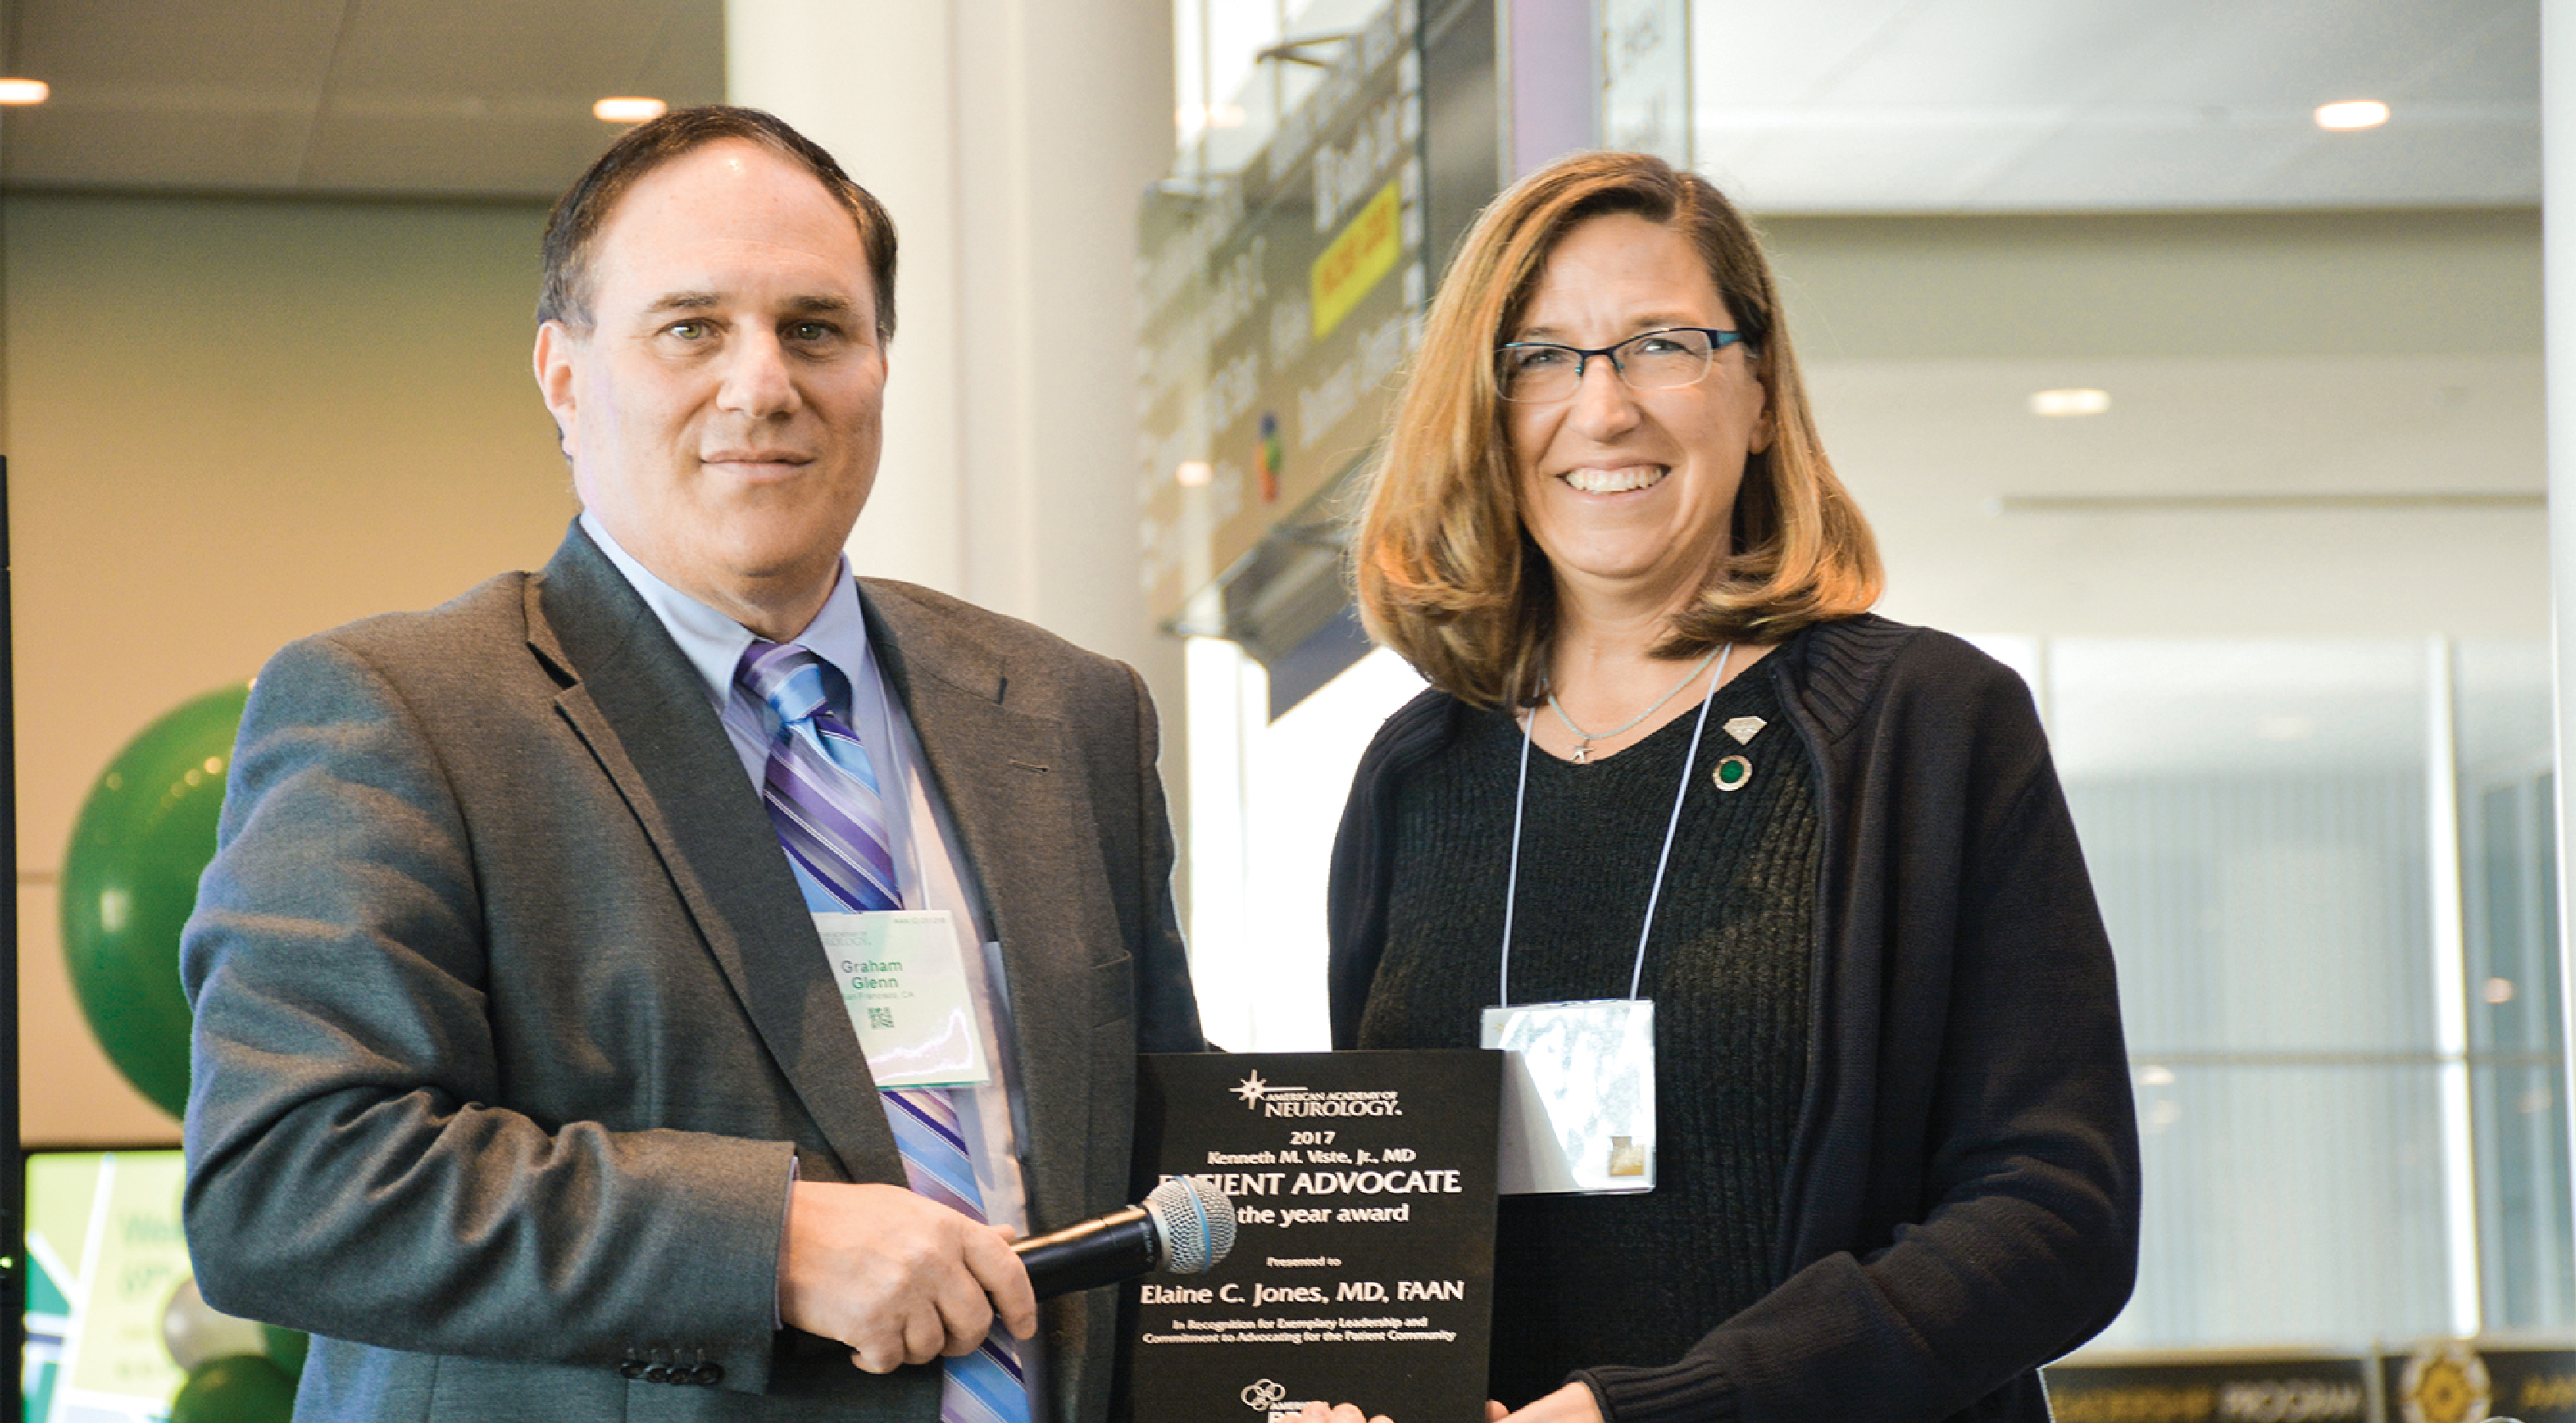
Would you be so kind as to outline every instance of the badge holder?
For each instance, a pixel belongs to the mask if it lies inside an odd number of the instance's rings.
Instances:
[[[841,997],[877,1088],[975,1086],[991,1080],[991,1067],[974,1007],[952,914],[945,910],[895,910],[854,913],[816,912],[813,917],[833,969]]]
[[[1499,1190],[1504,1194],[1645,1192],[1654,1189],[1655,1083],[1651,1000],[1629,999],[1485,1008],[1482,1017],[1482,1047],[1507,1051],[1500,1130]]]
[[[1720,656],[1698,716],[1647,902],[1628,998],[1511,1006],[1507,974],[1532,733],[1527,723],[1516,795],[1503,936],[1500,1005],[1482,1010],[1481,1046],[1507,1052],[1500,1130],[1498,1186],[1502,1195],[1639,1193],[1654,1190],[1656,1102],[1652,1001],[1639,996],[1645,955],[1670,853],[1711,706],[1732,651],[1731,643]]]

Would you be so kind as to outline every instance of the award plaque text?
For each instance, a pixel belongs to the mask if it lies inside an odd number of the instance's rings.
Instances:
[[[1407,1423],[1481,1423],[1486,1389],[1502,1055],[1473,1049],[1299,1054],[1178,1054],[1145,1056],[1140,1063],[1138,1153],[1158,1179],[1184,1174],[1205,1179],[1232,1198],[1240,1224],[1230,1257],[1201,1276],[1154,1275],[1129,1285],[1137,1327],[1128,1342],[1134,1423],[1274,1423],[1314,1400],[1349,1402]]]

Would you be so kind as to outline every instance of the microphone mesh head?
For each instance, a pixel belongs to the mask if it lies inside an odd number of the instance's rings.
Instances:
[[[1201,1273],[1225,1258],[1235,1241],[1237,1220],[1229,1197],[1205,1182],[1184,1176],[1167,1180],[1153,1190],[1142,1204],[1154,1221],[1165,1250],[1161,1268],[1176,1274]]]

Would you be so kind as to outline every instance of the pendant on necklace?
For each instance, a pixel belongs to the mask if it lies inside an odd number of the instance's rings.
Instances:
[[[1571,759],[1573,764],[1581,765],[1587,763],[1591,745],[1592,739],[1588,737],[1580,739],[1572,754]]]

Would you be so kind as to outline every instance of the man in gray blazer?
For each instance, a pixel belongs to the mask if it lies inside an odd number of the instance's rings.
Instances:
[[[1134,1054],[1204,1046],[1167,886],[1172,863],[1151,707],[1134,673],[1025,625],[913,586],[853,579],[839,553],[874,481],[893,294],[893,226],[825,153],[765,114],[706,108],[632,131],[563,199],[549,227],[535,366],[585,510],[543,571],[502,575],[434,611],[378,617],[289,645],[260,675],[242,728],[215,858],[182,949],[196,1019],[185,1219],[204,1297],[217,1308],[313,1332],[297,1416],[336,1419],[734,1418],[1099,1420],[1107,1411],[1113,1303],[1105,1292],[1037,1305],[1005,1238],[1117,1209],[1129,1189]],[[987,1055],[986,1077],[937,1088],[975,1187],[966,1208],[912,1190],[857,1016],[826,956],[812,866],[781,851],[786,802],[763,796],[789,735],[743,678],[768,643],[799,643],[818,658],[834,724],[864,746],[899,906],[954,925],[953,988]],[[959,1363],[992,1354],[1025,1373],[1024,1401],[959,1400]]]

